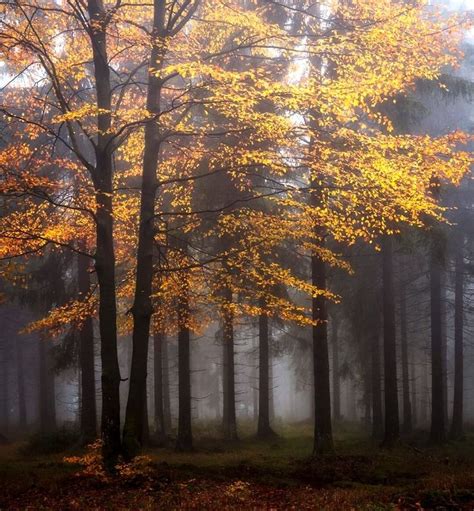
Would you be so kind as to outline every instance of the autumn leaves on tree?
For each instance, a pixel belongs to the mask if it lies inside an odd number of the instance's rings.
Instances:
[[[405,224],[422,227],[443,217],[432,190],[432,181],[457,184],[470,167],[470,155],[462,149],[468,137],[458,131],[439,138],[400,134],[383,107],[413,90],[419,80],[436,80],[443,67],[457,65],[462,19],[446,18],[425,3],[384,0],[327,1],[315,6],[304,1],[288,2],[197,0],[156,0],[151,4],[133,2],[20,0],[0,5],[0,47],[4,74],[1,107],[2,138],[0,152],[2,215],[0,222],[0,253],[3,276],[19,286],[24,270],[36,259],[58,250],[76,253],[80,277],[78,295],[29,327],[60,335],[69,328],[80,329],[83,396],[90,394],[90,318],[98,319],[101,351],[102,411],[101,425],[104,458],[112,468],[119,454],[131,459],[145,442],[147,361],[150,335],[155,337],[155,350],[166,336],[179,336],[179,410],[178,449],[192,449],[189,338],[216,321],[221,322],[224,347],[224,434],[231,440],[237,440],[234,379],[233,322],[244,316],[259,317],[261,347],[259,436],[272,435],[268,411],[268,318],[276,318],[313,328],[315,439],[315,455],[333,450],[326,303],[339,301],[327,285],[326,268],[333,265],[352,271],[339,256],[339,248],[361,241],[383,246],[385,280],[390,287],[390,238]],[[386,440],[392,442],[398,435],[396,378],[391,378],[394,343],[390,320],[385,322]],[[117,335],[129,333],[133,339],[131,373],[120,376],[117,354]],[[129,394],[121,437],[119,389],[121,380],[129,378]],[[89,439],[96,420],[84,421],[84,432]],[[388,320],[394,305],[384,302]]]

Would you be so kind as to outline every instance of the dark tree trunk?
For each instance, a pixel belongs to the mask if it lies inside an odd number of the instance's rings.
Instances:
[[[464,328],[463,321],[464,299],[464,236],[461,231],[457,233],[457,241],[455,249],[455,301],[454,326],[455,359],[454,390],[453,411],[450,435],[452,439],[460,439],[464,437],[463,413],[464,389],[464,377],[463,332]]]
[[[169,367],[169,356],[168,341],[166,337],[163,337],[162,342],[162,356],[163,378],[163,407],[164,421],[165,431],[168,436],[172,429],[171,406],[170,384]]]
[[[4,434],[8,433],[9,427],[9,388],[8,381],[9,383],[8,362],[8,354],[6,338],[4,337],[0,346],[1,350],[2,362],[0,370],[1,371],[0,394],[0,433]]]
[[[95,149],[96,157],[96,166],[91,170],[96,196],[96,246],[95,265],[99,288],[99,327],[101,344],[102,388],[102,406],[101,429],[103,444],[103,456],[107,469],[113,470],[121,449],[120,436],[120,374],[117,350],[117,324],[115,270],[115,257],[113,237],[113,208],[112,204],[113,182],[113,144],[111,138],[111,92],[110,71],[107,52],[107,41],[104,5],[101,0],[88,0],[88,12],[90,20],[90,35],[92,44],[97,106],[100,110],[97,119],[98,136]]]
[[[444,249],[442,240],[434,233],[432,239],[430,270],[431,325],[431,356],[432,378],[431,390],[432,394],[430,441],[435,444],[443,443],[446,439],[446,433],[444,399],[443,364],[442,319],[442,294],[441,283],[442,263],[444,255]]]
[[[320,455],[333,452],[334,448],[332,434],[329,360],[327,330],[327,318],[326,299],[321,295],[312,298],[312,319],[317,323],[312,327],[313,345],[314,400],[314,438],[313,455]],[[316,255],[311,256],[312,284],[320,290],[326,290],[326,267],[324,262]]]
[[[143,422],[142,441],[142,445],[144,446],[149,445],[150,437],[149,421],[148,406],[148,391],[147,386],[145,389],[145,393],[143,409]]]
[[[178,301],[178,364],[179,398],[178,431],[176,446],[176,450],[181,451],[189,451],[193,449],[192,426],[191,403],[191,382],[190,349],[189,312],[188,284],[186,276],[182,276],[182,284]]]
[[[49,341],[40,338],[39,343],[39,394],[40,428],[41,433],[49,433],[55,431],[56,427],[55,394],[54,368],[53,366]]]
[[[269,413],[270,423],[273,423],[275,419],[275,405],[273,388],[274,384],[273,367],[271,353],[271,348],[269,354]],[[269,334],[271,340],[271,331]]]
[[[136,262],[136,278],[133,310],[133,352],[129,391],[123,435],[123,450],[126,458],[131,458],[139,452],[143,442],[143,410],[146,393],[147,364],[150,324],[153,309],[151,297],[152,293],[155,202],[157,186],[157,168],[161,143],[158,119],[160,111],[160,99],[162,83],[157,73],[162,66],[164,46],[163,41],[166,11],[166,2],[154,0],[153,34],[148,77],[147,110],[152,117],[145,125],[145,135],[140,204],[138,244]]]
[[[81,387],[81,399],[80,422],[81,443],[84,445],[91,443],[97,436],[96,398],[95,385],[94,335],[92,318],[89,317],[85,319],[79,332],[79,356]],[[86,256],[78,255],[78,288],[81,298],[85,299],[90,292],[90,281],[89,268],[90,260]]]
[[[372,394],[372,382],[371,369],[370,364],[364,368],[363,380],[363,384],[364,388],[363,395],[364,415],[363,420],[366,428],[369,429],[372,424],[372,401],[373,403]]]
[[[412,420],[412,410],[410,396],[409,365],[407,325],[406,289],[405,285],[402,281],[400,287],[400,331],[402,363],[402,379],[403,401],[403,433],[407,435],[411,434],[413,429]],[[403,275],[399,278],[403,279]]]
[[[120,452],[120,398],[119,394],[120,382],[120,374],[117,350],[117,345],[115,268],[115,258],[113,240],[113,229],[112,202],[109,196],[101,195],[108,189],[112,188],[110,179],[109,186],[104,186],[98,195],[97,228],[97,241],[96,262],[95,266],[99,285],[99,328],[101,343],[101,361],[102,373],[101,377],[102,389],[102,411],[101,424],[104,460],[109,468],[113,467]]]
[[[21,337],[16,338],[16,356],[17,376],[18,398],[18,408],[19,412],[18,417],[18,426],[20,431],[23,432],[26,430],[27,424],[27,412],[26,405],[25,386],[24,375],[23,352],[23,343]]]
[[[257,387],[256,387],[258,380],[257,372],[257,368],[255,368],[253,372],[253,377],[252,379],[254,386],[253,390],[252,388],[253,406],[253,418],[254,422],[258,424],[259,406],[258,407],[259,397],[259,391]]]
[[[398,399],[397,376],[396,336],[395,325],[395,309],[393,275],[393,258],[392,239],[388,236],[384,236],[382,242],[383,276],[383,322],[384,344],[384,390],[385,418],[385,430],[383,444],[389,448],[399,439],[399,420]]]
[[[155,425],[155,438],[158,443],[162,444],[166,442],[167,434],[164,410],[163,359],[163,354],[164,334],[156,330],[154,333],[154,403]]]
[[[447,310],[446,281],[446,273],[443,268],[441,272],[441,329],[442,351],[442,360],[443,382],[443,408],[445,429],[447,430],[449,422],[448,405],[448,374],[447,361],[448,353],[447,330]]]
[[[428,370],[430,363],[428,359],[429,347],[428,349],[428,345],[425,350],[423,358],[422,374],[422,378],[421,409],[421,422],[423,426],[429,425],[430,392],[429,385],[429,377]]]
[[[269,339],[268,316],[264,311],[259,315],[259,394],[258,417],[258,423],[257,436],[260,438],[267,438],[275,435],[270,425],[270,392],[269,369],[270,360],[269,353]],[[266,304],[261,300],[260,306],[264,309]]]
[[[113,469],[120,452],[120,374],[117,350],[117,344],[115,270],[114,252],[112,234],[112,217],[99,220],[98,227],[100,231],[104,230],[104,239],[100,239],[103,235],[98,236],[97,246],[96,267],[99,286],[99,328],[101,343],[101,362],[102,372],[101,376],[102,390],[101,430],[103,442],[103,454],[105,463],[109,469]],[[102,213],[97,212],[97,217],[102,217]],[[110,202],[108,212],[112,206]],[[104,202],[109,202],[105,197]]]
[[[332,432],[331,409],[330,373],[328,345],[327,323],[328,319],[326,298],[320,294],[312,298],[312,318],[315,323],[312,328],[313,354],[314,402],[314,435],[313,456],[334,452],[334,446]],[[327,287],[326,276],[326,263],[315,253],[311,253],[311,277],[312,285],[321,291],[326,291]],[[309,120],[312,131],[310,146],[312,150],[317,150],[318,139],[322,131],[318,121],[320,113],[313,110]],[[311,175],[311,188],[310,205],[314,208],[318,208],[321,204],[321,198],[319,194],[320,184],[317,176]],[[320,29],[321,7],[319,2],[314,2],[310,10],[315,16],[313,20],[317,33]],[[324,249],[326,233],[319,225],[314,225],[314,234],[321,248]],[[319,56],[313,55],[311,58],[312,64],[317,69],[324,64]],[[330,62],[324,73],[328,76],[333,76],[335,71],[334,64]]]
[[[419,385],[417,381],[417,377],[416,364],[412,363],[411,366],[411,383],[410,387],[411,393],[412,415],[412,424],[413,428],[416,428],[418,424],[419,414]]]
[[[333,420],[338,423],[341,419],[340,388],[340,378],[339,355],[338,323],[336,319],[333,318],[332,325],[332,334],[331,339],[332,349],[333,373],[332,371],[333,393]]]
[[[232,291],[227,287],[224,292],[224,296],[225,302],[222,313],[223,325],[223,415],[223,426],[224,438],[229,441],[235,441],[238,439],[236,417],[235,384],[234,347],[233,313],[229,306],[232,304]]]
[[[372,336],[371,355],[372,399],[372,438],[375,440],[382,440],[384,429],[383,420],[382,401],[381,378],[381,366],[380,345],[379,334],[377,330]]]

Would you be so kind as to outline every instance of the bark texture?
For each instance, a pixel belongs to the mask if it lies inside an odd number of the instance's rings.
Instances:
[[[460,231],[457,235],[455,250],[455,306],[454,329],[455,355],[454,392],[453,407],[453,411],[450,435],[452,439],[459,439],[464,437],[464,420],[463,416],[464,400],[464,341],[463,337],[464,331],[464,320],[463,316],[464,304],[464,234]]]
[[[393,275],[393,256],[392,239],[388,236],[384,236],[382,243],[383,275],[383,328],[384,350],[384,378],[385,390],[384,394],[385,416],[385,427],[383,444],[389,448],[398,440],[400,427],[399,421],[397,371],[396,337],[394,292]]]
[[[442,262],[444,258],[444,245],[441,239],[434,233],[432,237],[430,268],[430,306],[431,328],[431,367],[432,371],[431,392],[431,422],[430,441],[434,444],[438,444],[443,443],[446,439],[444,387],[442,324],[442,288],[441,284]]]
[[[152,34],[152,45],[149,64],[147,98],[147,110],[151,117],[146,124],[140,200],[139,229],[136,262],[136,275],[134,301],[132,309],[133,319],[133,349],[129,391],[123,435],[123,450],[126,458],[132,458],[139,452],[143,444],[144,418],[144,404],[146,397],[147,364],[150,326],[153,309],[151,300],[153,276],[153,255],[155,215],[155,200],[157,188],[157,169],[161,143],[159,121],[161,88],[162,82],[158,74],[163,62],[166,10],[166,1],[155,0]]]
[[[94,345],[94,335],[92,318],[88,317],[84,322],[79,332],[79,353],[81,396],[80,425],[81,443],[84,445],[90,444],[96,437],[97,433],[96,395],[95,388],[95,368]],[[86,256],[78,255],[78,290],[83,299],[90,293],[90,281],[89,268],[90,260]]]
[[[259,315],[259,382],[258,421],[257,436],[263,439],[276,435],[270,426],[270,376],[269,372],[270,360],[269,332],[268,315],[264,312]],[[260,305],[264,311],[265,303],[261,300]]]
[[[95,266],[99,288],[99,328],[101,345],[102,387],[102,406],[101,429],[104,462],[109,470],[113,470],[121,450],[120,433],[120,374],[117,351],[117,324],[115,269],[115,255],[113,237],[113,209],[112,202],[113,184],[113,146],[111,136],[111,90],[110,71],[107,50],[107,17],[102,0],[88,0],[88,12],[90,20],[90,34],[93,52],[94,78],[96,89],[96,100],[99,111],[97,118],[98,133],[95,148],[95,165],[91,170],[96,197],[96,243]]]

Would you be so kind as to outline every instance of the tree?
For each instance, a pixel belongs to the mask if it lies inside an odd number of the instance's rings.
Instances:
[[[431,420],[430,441],[435,444],[443,443],[446,439],[446,429],[444,408],[443,373],[443,357],[441,323],[441,275],[444,258],[444,242],[438,233],[433,233],[430,250],[430,282],[431,336],[431,354],[432,376],[431,386],[432,394],[431,407],[432,411],[431,416]]]
[[[258,387],[259,391],[258,412],[258,420],[257,437],[262,438],[268,438],[275,435],[270,424],[270,387],[269,368],[270,364],[269,327],[269,320],[268,316],[265,312],[265,304],[262,298],[260,304],[262,312],[259,316],[259,336],[258,340],[259,358],[258,356],[259,370]]]
[[[396,339],[395,324],[395,315],[393,273],[393,256],[392,239],[387,236],[382,240],[383,292],[383,323],[384,379],[385,429],[383,444],[390,447],[398,440],[399,434],[399,420],[398,397],[397,374]]]
[[[408,340],[407,323],[406,285],[404,281],[404,267],[400,265],[400,284],[399,288],[400,304],[400,334],[401,350],[402,372],[403,411],[403,433],[407,435],[411,434],[413,426],[412,421],[412,409],[410,393],[409,366]]]
[[[451,438],[456,439],[463,438],[463,412],[464,390],[464,341],[463,336],[464,324],[463,320],[464,312],[464,273],[465,269],[464,260],[464,234],[460,225],[458,227],[455,236],[456,241],[454,251],[455,249],[455,277],[454,329],[455,358],[454,393],[452,421],[450,433]]]
[[[95,379],[94,329],[93,328],[93,319],[89,315],[84,321],[79,330],[79,358],[81,385],[81,402],[80,419],[81,441],[85,446],[96,439],[97,433],[96,400]],[[89,272],[90,259],[82,255],[77,255],[77,269],[78,291],[85,299],[91,291],[91,286]]]

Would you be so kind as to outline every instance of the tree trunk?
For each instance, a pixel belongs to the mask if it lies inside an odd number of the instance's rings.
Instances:
[[[0,396],[0,432],[7,435],[9,428],[9,388],[8,381],[9,383],[8,364],[8,354],[6,337],[3,337],[2,342],[0,347],[1,349],[2,361],[0,371],[1,369]]]
[[[162,343],[162,356],[163,378],[163,407],[164,421],[165,431],[166,435],[169,435],[172,429],[171,406],[170,384],[169,367],[169,347],[167,338],[163,336]]]
[[[442,324],[441,316],[442,314],[442,295],[441,282],[442,264],[444,253],[443,243],[438,235],[433,234],[431,251],[430,272],[431,323],[431,351],[432,383],[431,388],[432,396],[430,441],[434,444],[443,443],[446,439],[445,411],[444,404],[443,359]]]
[[[448,370],[447,366],[448,358],[447,319],[446,273],[443,268],[441,272],[441,330],[442,350],[443,392],[443,408],[445,429],[447,430],[449,422],[448,403],[449,400],[448,395]]]
[[[269,347],[269,419],[272,424],[275,420],[275,410],[274,389],[274,374],[273,376],[274,366],[272,360],[271,351],[271,347]],[[269,329],[269,337],[271,340],[271,332]]]
[[[99,328],[101,343],[101,363],[102,403],[101,426],[104,460],[108,468],[112,471],[120,451],[120,374],[117,350],[117,329],[116,322],[117,318],[116,301],[115,268],[115,259],[113,239],[113,228],[112,201],[110,195],[102,195],[106,193],[112,193],[111,173],[107,185],[100,186],[101,190],[97,195],[98,209],[96,214],[97,222],[97,246],[95,266],[99,285]]]
[[[367,429],[370,429],[372,422],[372,401],[373,403],[372,394],[372,384],[371,369],[370,364],[364,368],[363,381],[363,397],[364,415],[363,419],[364,425]]]
[[[96,403],[95,380],[94,336],[92,317],[86,317],[79,332],[79,356],[81,387],[80,431],[82,444],[87,445],[97,438],[97,431]],[[78,255],[78,289],[82,300],[90,293],[90,283],[89,268],[90,260],[86,256]]]
[[[144,446],[149,445],[150,437],[149,421],[148,406],[148,389],[149,388],[145,387],[145,394],[143,406],[143,418],[142,445]]]
[[[39,397],[40,425],[40,433],[49,433],[55,431],[56,427],[55,394],[54,369],[51,358],[50,347],[50,342],[44,339],[39,339],[39,346]]]
[[[313,455],[321,455],[333,452],[334,448],[332,434],[329,360],[327,330],[327,318],[326,299],[321,295],[312,298],[312,319],[317,323],[312,327],[313,345],[314,400],[314,440]],[[312,284],[320,290],[326,290],[326,270],[325,263],[318,256],[313,254],[311,258]]]
[[[147,110],[152,117],[145,125],[145,135],[140,204],[138,244],[136,262],[136,278],[133,310],[133,352],[129,391],[123,435],[123,450],[126,458],[131,458],[139,452],[143,442],[143,410],[146,393],[147,363],[150,323],[153,310],[151,298],[152,293],[155,202],[157,186],[157,168],[161,143],[158,119],[160,111],[160,99],[162,83],[158,73],[162,65],[165,46],[163,40],[166,11],[166,2],[154,0],[153,34],[148,77]]]
[[[412,432],[413,427],[412,422],[412,410],[410,398],[409,365],[407,326],[406,288],[404,283],[400,281],[400,331],[402,362],[402,379],[403,401],[403,433],[409,436]],[[403,275],[399,278],[403,279]]]
[[[107,52],[107,40],[104,5],[101,0],[88,0],[88,10],[90,21],[90,35],[92,44],[97,106],[99,110],[97,117],[98,136],[95,149],[96,157],[96,164],[92,174],[96,196],[96,247],[95,264],[99,288],[99,327],[101,343],[102,389],[102,411],[101,426],[104,462],[108,470],[113,470],[120,452],[120,374],[117,350],[117,324],[115,270],[115,257],[113,237],[113,212],[112,197],[113,163],[112,159],[113,151],[111,136],[111,92],[110,71]]]
[[[180,295],[178,298],[178,370],[179,392],[178,435],[176,443],[176,451],[189,451],[193,449],[192,426],[191,403],[191,383],[190,350],[189,311],[189,297],[188,284],[186,275],[183,275],[181,284]]]
[[[426,346],[423,357],[422,375],[422,379],[421,408],[421,423],[423,427],[429,424],[430,395],[429,382],[429,378],[428,369],[430,364],[428,358],[429,348],[430,347]]]
[[[160,444],[166,443],[167,433],[165,422],[164,406],[163,363],[163,354],[164,334],[156,330],[154,333],[154,405],[155,427],[155,438],[159,445]]]
[[[412,424],[413,428],[417,428],[419,417],[419,385],[417,379],[418,379],[416,367],[416,364],[412,363],[411,366],[411,383],[410,387],[411,393],[412,415]]]
[[[331,335],[333,369],[332,373],[333,391],[333,420],[336,422],[340,422],[341,418],[340,389],[340,379],[339,356],[338,324],[337,320],[333,318],[332,325],[332,337]]]
[[[380,348],[379,333],[377,331],[373,333],[371,349],[371,359],[372,395],[372,438],[375,440],[382,440],[383,438],[384,427],[383,422],[382,400],[381,379],[381,365]]]
[[[398,398],[397,375],[396,335],[395,326],[395,310],[393,276],[393,258],[392,239],[388,236],[384,236],[382,242],[383,276],[383,319],[384,347],[384,378],[385,430],[383,444],[389,448],[399,439],[399,421]]]
[[[453,411],[450,435],[452,439],[460,439],[464,437],[463,414],[464,388],[464,378],[463,331],[464,327],[463,322],[464,298],[464,235],[460,230],[457,234],[455,258],[455,305],[454,328],[455,356],[454,390]]]
[[[224,403],[223,408],[223,426],[224,438],[229,441],[235,441],[238,439],[236,417],[235,384],[234,347],[233,313],[230,308],[232,301],[232,292],[230,288],[225,288],[224,295],[225,302],[222,313],[223,323],[223,398]]]
[[[17,376],[18,398],[18,426],[20,431],[23,432],[26,430],[27,424],[27,418],[26,401],[25,390],[24,371],[22,338],[19,336],[16,340],[16,356]]]
[[[258,417],[258,422],[257,437],[264,439],[275,435],[270,425],[270,401],[269,362],[269,339],[268,316],[264,311],[265,305],[263,298],[260,304],[262,311],[259,317],[259,394]]]

